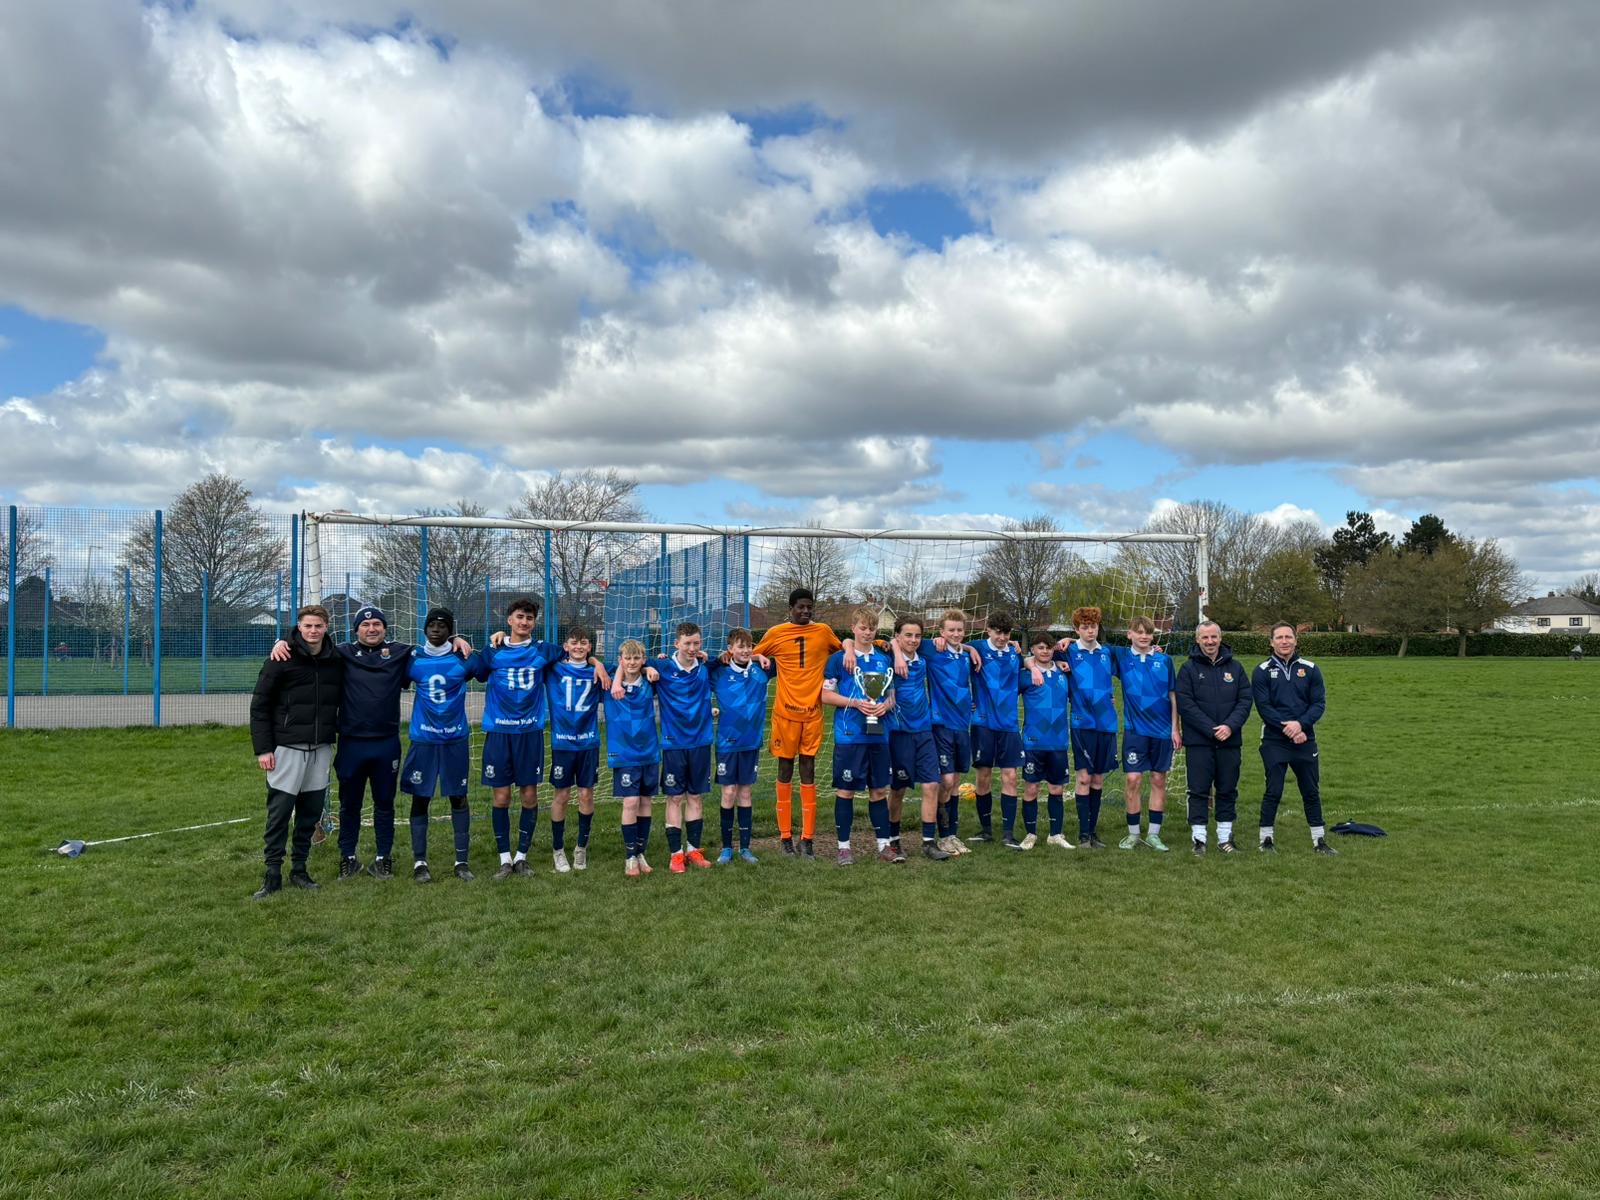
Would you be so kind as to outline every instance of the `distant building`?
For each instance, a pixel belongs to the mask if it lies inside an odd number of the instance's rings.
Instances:
[[[1510,614],[1500,622],[1500,627],[1511,632],[1551,633],[1560,635],[1579,636],[1590,633],[1600,633],[1600,606],[1570,595],[1561,595],[1551,592],[1546,597],[1530,599],[1512,609]]]

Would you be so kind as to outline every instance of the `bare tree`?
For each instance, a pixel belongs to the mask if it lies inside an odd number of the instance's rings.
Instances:
[[[215,472],[182,490],[163,514],[162,571],[163,605],[175,615],[189,608],[198,609],[204,585],[208,579],[211,606],[224,610],[256,605],[272,592],[277,572],[287,559],[283,537],[273,531],[264,513],[250,501],[252,494],[238,478]],[[151,607],[155,550],[155,519],[153,513],[138,522],[122,550],[121,563],[130,569],[136,606],[144,613]]]
[[[765,581],[760,590],[760,603],[765,607],[781,609],[786,606],[789,593],[796,588],[808,588],[819,601],[845,598],[851,590],[852,565],[845,543],[839,539],[816,537],[789,537],[767,540],[764,544],[774,547],[772,556],[763,573]],[[809,527],[820,528],[820,522],[807,522]]]
[[[569,473],[558,472],[528,492],[507,512],[509,517],[534,520],[623,523],[648,521],[649,517],[638,497],[638,483],[616,471],[583,470]],[[573,619],[576,607],[595,579],[609,579],[652,556],[651,539],[637,534],[597,531],[562,531],[550,537],[550,573],[557,596],[556,606],[564,621]],[[517,535],[519,565],[538,579],[544,578],[546,538],[542,532],[528,532]]]
[[[979,574],[990,581],[1022,629],[1030,631],[1046,627],[1049,623],[1052,592],[1068,568],[1070,560],[1064,543],[1058,541],[1020,539],[993,543],[979,561]],[[1001,532],[1051,533],[1060,531],[1059,525],[1049,515],[1037,514],[1019,522],[1007,522]]]
[[[490,528],[427,527],[427,603],[442,604],[460,615],[484,596],[485,581],[494,581],[504,569],[506,543],[502,532]],[[371,601],[390,594],[404,599],[415,595],[416,584],[422,572],[422,527],[402,526],[382,529],[366,543],[365,565]],[[423,509],[420,516],[485,517],[486,507],[463,499],[449,509]]]
[[[1565,589],[1568,594],[1591,603],[1600,603],[1600,572],[1590,571],[1579,575]]]
[[[16,572],[19,582],[28,577],[41,575],[46,568],[54,565],[54,556],[50,553],[48,540],[39,517],[29,509],[19,506],[17,514],[17,532],[16,547],[17,557]],[[0,575],[8,570],[10,549],[9,534],[9,515],[0,508]]]

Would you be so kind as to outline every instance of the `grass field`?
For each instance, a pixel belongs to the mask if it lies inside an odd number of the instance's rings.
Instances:
[[[493,884],[488,821],[474,824],[475,883],[335,882],[332,844],[314,853],[323,890],[248,902],[259,877],[259,823],[93,848],[76,861],[46,853],[63,836],[93,838],[258,813],[261,792],[242,729],[21,733],[0,737],[5,969],[0,979],[0,1196],[589,1196],[1594,1197],[1600,1174],[1600,904],[1592,826],[1600,761],[1593,730],[1600,666],[1555,660],[1352,660],[1326,663],[1331,703],[1321,736],[1327,816],[1379,822],[1388,839],[1341,841],[1338,859],[1313,858],[1291,785],[1276,857],[1036,850],[1023,856],[986,846],[959,862],[838,867],[782,859],[761,841],[762,865],[625,881],[613,805],[602,808],[589,872]],[[1241,842],[1252,842],[1259,773],[1248,750]],[[770,774],[758,799],[758,836],[770,832]]]

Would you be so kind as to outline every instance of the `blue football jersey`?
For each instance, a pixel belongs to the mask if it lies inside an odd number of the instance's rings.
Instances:
[[[412,743],[446,743],[466,738],[470,733],[465,702],[466,686],[469,679],[482,679],[485,669],[481,654],[475,653],[466,661],[453,652],[441,655],[428,655],[420,646],[409,662],[408,675],[415,687],[408,737]]]
[[[660,742],[664,749],[689,749],[712,745],[713,740],[709,669],[705,663],[697,661],[689,668],[681,667],[675,656],[650,662],[660,675],[656,688],[661,720]]]
[[[895,706],[885,717],[890,731],[911,732],[930,731],[933,723],[931,703],[928,690],[928,661],[919,654],[907,659],[907,676],[896,678],[894,690]]]
[[[624,687],[624,697],[619,700],[607,692],[604,699],[607,741],[607,762],[610,767],[635,766],[658,762],[661,754],[655,719],[655,689],[642,675],[635,682]],[[614,678],[618,669],[614,667],[610,669]]]
[[[856,709],[833,707],[833,730],[835,745],[878,744],[887,742],[888,728],[885,718],[881,717],[875,731],[870,731],[865,723],[865,715]],[[831,655],[825,664],[823,689],[833,691],[845,698],[866,698],[851,672],[845,670],[842,651]],[[893,663],[885,652],[874,647],[866,654],[856,651],[856,670],[865,673],[889,673],[890,683],[881,700],[897,689],[898,679],[893,674]]]
[[[1115,657],[1122,686],[1124,727],[1130,732],[1149,737],[1170,738],[1174,724],[1171,695],[1176,685],[1176,675],[1171,655],[1153,652],[1141,656],[1128,647],[1115,647]]]
[[[934,724],[947,728],[965,730],[972,724],[972,659],[964,645],[937,650],[933,639],[924,638],[918,654],[926,661]]]
[[[598,712],[601,701],[601,690],[594,677],[594,668],[588,662],[574,663],[564,657],[546,669],[545,681],[552,749],[581,750],[598,746]]]
[[[543,729],[546,722],[545,668],[566,656],[562,648],[552,643],[535,640],[517,646],[509,642],[486,648],[481,655],[488,669],[485,704],[481,725],[484,732],[512,733]]]
[[[764,670],[753,661],[743,668],[734,664],[711,663],[710,668],[712,689],[716,697],[718,713],[716,735],[716,747],[719,755],[761,749],[765,725],[768,682],[777,669]]]
[[[974,678],[974,692],[977,702],[974,725],[1000,731],[1016,732],[1019,728],[1018,707],[1018,676],[1022,655],[1008,643],[998,650],[986,638],[974,644],[980,655],[982,668]]]
[[[1074,640],[1065,653],[1070,668],[1069,685],[1071,700],[1070,724],[1072,728],[1117,733],[1118,725],[1113,693],[1113,680],[1117,672],[1116,660],[1110,647],[1098,643],[1093,650],[1085,650]]]
[[[1022,739],[1025,750],[1067,750],[1070,746],[1069,695],[1069,674],[1052,663],[1048,668],[1042,669],[1043,682],[1037,686],[1032,683],[1032,672],[1025,666],[1019,673],[1019,688],[1023,702]]]

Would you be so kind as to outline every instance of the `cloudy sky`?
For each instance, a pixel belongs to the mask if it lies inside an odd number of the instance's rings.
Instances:
[[[205,0],[175,5],[77,1],[0,9],[0,497],[31,502],[157,504],[209,469],[241,475],[268,506],[405,511],[471,496],[499,511],[550,469],[615,466],[637,474],[658,517],[723,522],[974,523],[1046,510],[1070,528],[1133,528],[1164,502],[1200,497],[1338,524],[1347,508],[1375,509],[1392,528],[1429,509],[1463,532],[1502,537],[1542,582],[1600,565],[1600,4],[1262,0],[994,3],[834,3],[440,0]]]

